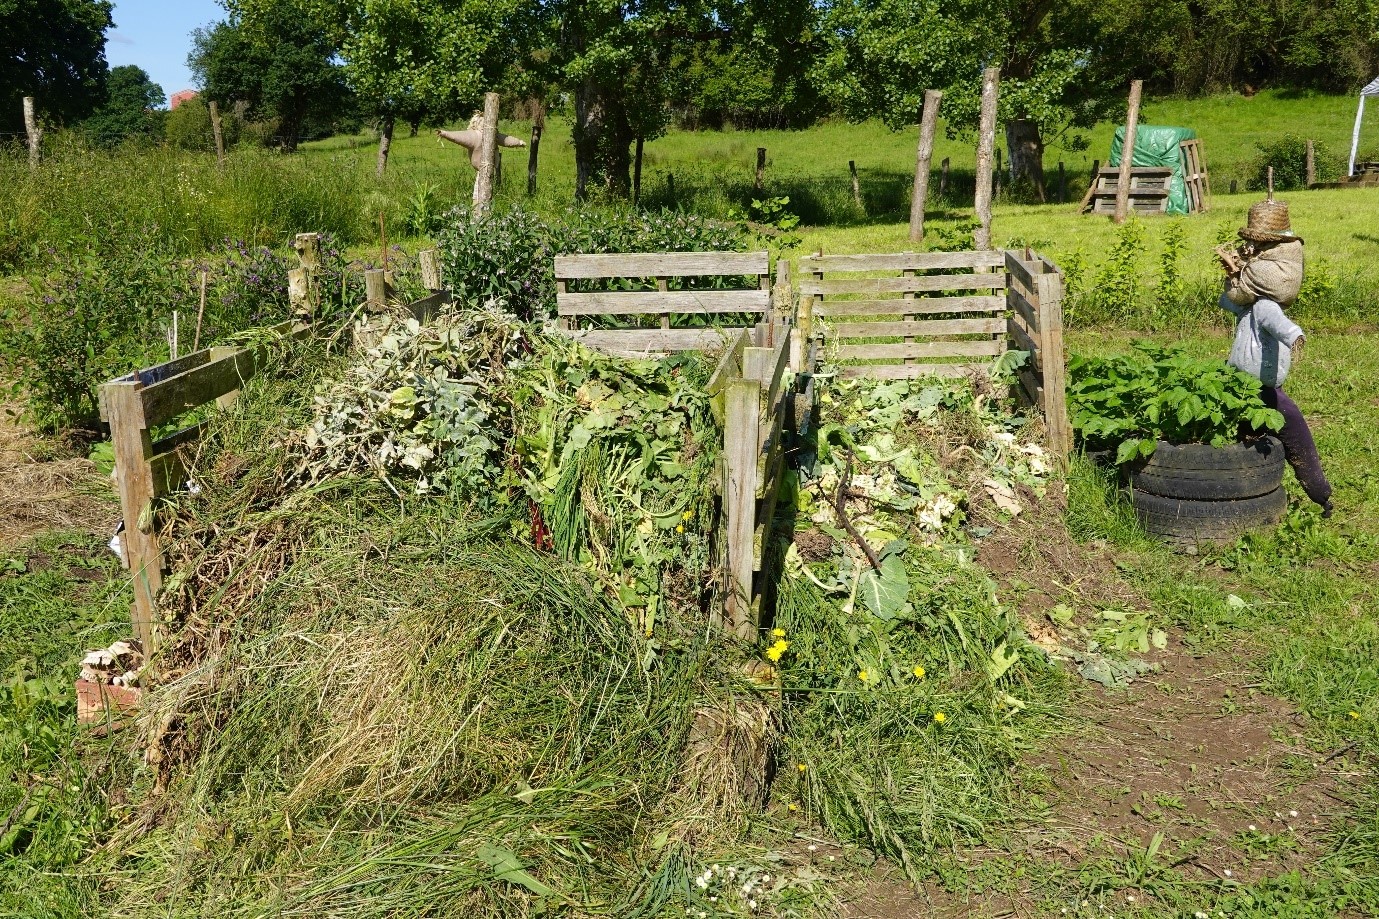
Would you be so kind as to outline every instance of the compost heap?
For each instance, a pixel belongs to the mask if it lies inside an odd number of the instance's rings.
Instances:
[[[141,796],[118,810],[100,875],[138,880],[105,888],[121,915],[327,916],[605,914],[797,915],[828,878],[814,865],[746,844],[772,758],[779,764],[772,823],[790,835],[801,818],[899,860],[914,878],[924,874],[920,856],[978,831],[1000,811],[1007,768],[1030,710],[1024,690],[1052,676],[971,557],[972,516],[1006,519],[1042,490],[1047,466],[1026,425],[973,383],[834,384],[823,391],[822,419],[780,505],[782,575],[774,634],[741,644],[708,625],[717,603],[715,470],[723,437],[704,391],[712,362],[691,353],[653,362],[608,359],[493,310],[451,310],[424,323],[400,314],[363,320],[349,354],[296,353],[288,366],[250,381],[233,411],[218,415],[194,467],[201,493],[181,496],[164,516],[170,567],[161,608],[167,640],[140,719],[139,752],[115,770]]]
[[[793,543],[785,550],[777,621],[781,638],[765,653],[778,663],[785,697],[784,732],[800,806],[844,839],[856,840],[898,860],[912,879],[925,874],[919,855],[973,836],[1002,809],[1000,770],[1012,761],[1030,698],[1050,698],[1047,683],[1058,681],[1048,661],[1029,645],[1013,609],[999,601],[987,572],[972,562],[974,540],[1025,509],[1045,491],[1050,463],[1025,417],[1009,410],[987,385],[966,381],[823,381],[819,425],[794,481]]]

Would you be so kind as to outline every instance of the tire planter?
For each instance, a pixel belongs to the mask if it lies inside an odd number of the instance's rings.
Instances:
[[[1132,503],[1142,524],[1149,533],[1176,543],[1232,542],[1250,530],[1277,524],[1286,511],[1288,500],[1282,486],[1284,458],[1282,445],[1276,438],[1268,437],[1220,448],[1203,445],[1177,445],[1160,442],[1153,456],[1129,469]]]

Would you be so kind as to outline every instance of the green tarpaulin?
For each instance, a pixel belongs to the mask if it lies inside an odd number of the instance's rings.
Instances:
[[[1169,167],[1172,171],[1167,208],[1167,213],[1187,215],[1190,211],[1189,200],[1185,182],[1185,169],[1179,145],[1182,141],[1196,139],[1197,133],[1191,129],[1161,126],[1139,125],[1136,132],[1135,148],[1131,163],[1132,167]],[[1108,165],[1114,167],[1120,166],[1125,129],[1123,125],[1115,131]]]

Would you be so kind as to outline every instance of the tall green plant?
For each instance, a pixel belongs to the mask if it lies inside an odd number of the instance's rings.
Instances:
[[[1122,321],[1133,315],[1141,291],[1140,262],[1146,250],[1145,231],[1143,224],[1133,216],[1117,229],[1115,241],[1097,275],[1095,289],[1091,295],[1098,310],[1111,319]]]

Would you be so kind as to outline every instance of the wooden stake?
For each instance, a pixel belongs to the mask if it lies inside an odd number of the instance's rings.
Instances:
[[[1313,139],[1308,139],[1306,143],[1306,166],[1305,183],[1309,187],[1315,184],[1317,180],[1316,172],[1315,153],[1315,145]]]
[[[532,128],[529,146],[527,192],[528,196],[535,195],[537,187],[538,151],[540,142],[544,127],[545,114],[544,107],[540,107],[537,111]]]
[[[850,160],[849,165],[852,193],[854,204],[860,209],[862,205],[858,175],[855,162]]]
[[[386,305],[387,299],[387,287],[385,271],[381,269],[371,269],[365,271],[366,300],[369,307],[376,309],[380,309]]]
[[[756,153],[756,165],[754,187],[755,192],[760,194],[764,186],[764,173],[766,162],[767,149],[764,147],[758,147]]]
[[[170,340],[170,360],[176,361],[179,356],[179,314],[177,310],[172,311],[172,320]]]
[[[939,195],[940,199],[946,200],[948,191],[949,176],[951,161],[949,157],[945,157],[941,162]]]
[[[636,138],[634,155],[633,200],[634,207],[639,204],[641,191],[642,173],[644,150],[644,138],[640,137]]]
[[[992,159],[995,140],[997,107],[999,93],[1000,67],[984,69],[976,169],[975,213],[980,225],[974,233],[975,249],[988,251],[991,247]]]
[[[488,214],[493,198],[494,166],[497,126],[499,111],[499,96],[496,92],[485,93],[479,153],[479,165],[475,182],[472,201],[474,214],[481,217]]]
[[[1274,199],[1274,167],[1271,165],[1267,167],[1267,200],[1272,203]]]
[[[224,167],[225,154],[222,119],[219,112],[218,103],[214,100],[210,100],[208,106],[218,166]]]
[[[441,274],[436,249],[425,249],[418,252],[418,259],[423,285],[429,291],[441,290]]]
[[[201,336],[203,319],[207,300],[207,286],[208,274],[204,270],[200,272],[200,290],[199,305],[194,336],[194,343],[192,351],[194,353],[199,350],[199,345]]]
[[[31,169],[37,168],[41,157],[41,143],[43,131],[37,120],[34,96],[25,96],[22,101],[24,122],[28,141],[29,153],[29,163]]]
[[[925,211],[931,167],[934,140],[942,92],[937,90],[926,90],[922,110],[910,215],[910,240],[917,243],[923,241]]]
[[[1133,162],[1143,81],[1133,80],[1130,88],[1127,118],[1122,146],[1114,218],[1115,223],[1123,224],[1128,216]]]

